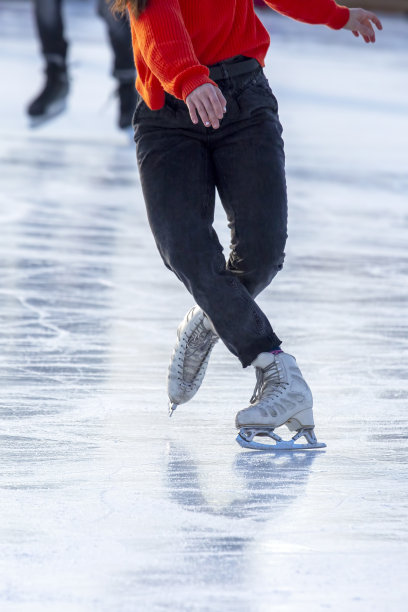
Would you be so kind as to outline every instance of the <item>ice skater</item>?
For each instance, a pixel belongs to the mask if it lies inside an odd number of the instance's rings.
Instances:
[[[45,70],[46,76],[45,83],[41,91],[29,105],[27,111],[33,125],[38,124],[59,114],[66,108],[66,103],[69,92],[69,79],[67,63],[67,55],[68,45],[64,33],[64,24],[62,14],[62,0],[33,0],[36,26],[45,63]],[[136,76],[133,59],[131,39],[128,17],[118,18],[113,15],[109,5],[109,0],[98,0],[98,12],[106,23],[109,37],[114,56],[113,75],[117,82],[117,93],[119,101],[118,127],[122,129],[130,127],[136,102],[136,94],[134,84]]]
[[[219,337],[245,368],[251,364],[256,370],[256,386],[249,405],[236,414],[237,440],[242,446],[259,449],[268,446],[255,441],[256,436],[267,436],[272,440],[268,448],[319,448],[325,445],[317,441],[314,431],[312,394],[293,356],[281,350],[281,342],[267,318],[255,301],[256,296],[269,285],[283,264],[287,227],[287,203],[283,144],[277,103],[262,69],[269,44],[269,35],[255,14],[252,0],[203,0],[199,3],[182,0],[116,0],[113,8],[120,11],[129,8],[139,96],[134,118],[138,165],[150,225],[164,263],[182,281],[197,303],[187,314],[179,326],[168,374],[170,412],[193,397],[201,385],[212,349]],[[337,5],[333,0],[266,0],[271,8],[297,20],[313,24],[324,24],[333,29],[347,28],[367,42],[376,42],[373,25],[382,30],[381,22],[374,13]],[[227,263],[213,226],[216,189],[226,212],[231,233],[231,249]],[[273,430],[284,424],[295,434],[290,441],[283,441]]]

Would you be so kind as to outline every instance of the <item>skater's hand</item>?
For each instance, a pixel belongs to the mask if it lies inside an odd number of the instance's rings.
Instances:
[[[186,102],[190,115],[191,119],[194,124],[198,124],[199,121],[197,113],[206,127],[212,126],[214,129],[218,129],[220,125],[220,121],[226,111],[226,100],[219,88],[209,83],[207,83],[198,87],[190,94],[186,97]]]
[[[378,30],[382,30],[382,23],[374,13],[360,8],[350,8],[350,17],[344,28],[345,29],[351,30],[356,38],[360,35],[362,36],[366,43],[375,42],[375,32],[372,23],[376,26]]]

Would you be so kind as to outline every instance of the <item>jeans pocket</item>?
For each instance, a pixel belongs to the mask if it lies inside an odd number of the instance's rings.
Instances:
[[[138,121],[138,119],[142,108],[144,105],[147,109],[148,108],[141,95],[137,92],[136,91],[137,97],[137,99],[135,109],[133,114],[132,123],[132,124],[133,129]]]
[[[278,102],[262,69],[248,82],[238,95],[237,100],[241,109],[246,108],[269,107],[274,113],[278,113]]]
[[[171,107],[169,105],[166,99],[164,106],[157,110],[151,110],[139,93],[138,97],[132,123],[134,130],[138,124],[153,125],[163,125],[164,127],[174,121],[177,112]]]

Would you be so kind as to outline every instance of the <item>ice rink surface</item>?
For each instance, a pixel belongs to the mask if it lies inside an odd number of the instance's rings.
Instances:
[[[286,145],[290,214],[286,267],[259,300],[289,352],[294,353],[314,393],[317,436],[328,444],[326,452],[267,454],[242,450],[235,442],[234,413],[246,406],[254,384],[254,372],[242,368],[223,346],[216,346],[202,390],[190,404],[180,407],[170,421],[167,416],[165,377],[177,325],[192,301],[178,281],[161,263],[147,225],[132,142],[115,127],[116,100],[108,100],[115,83],[108,77],[111,59],[102,22],[95,16],[92,2],[67,2],[72,84],[68,112],[41,128],[29,129],[23,108],[41,86],[41,63],[27,2],[0,1],[0,178],[1,182],[0,297],[1,464],[0,541],[0,608],[2,612],[132,612],[136,611],[315,612],[321,610],[371,612],[405,609],[408,592],[407,441],[408,419],[407,318],[408,240],[408,19],[387,16],[377,44],[368,46],[348,33],[303,25],[269,13],[262,16],[273,38],[265,70],[279,101]],[[228,233],[220,204],[215,225],[228,252]]]

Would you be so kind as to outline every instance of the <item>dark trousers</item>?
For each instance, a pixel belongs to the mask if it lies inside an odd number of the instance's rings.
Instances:
[[[64,35],[64,27],[62,13],[62,0],[34,0],[35,16],[38,34],[41,42],[42,52],[47,62],[53,62],[65,67],[68,44]],[[130,28],[127,18],[118,18],[112,15],[109,5],[103,0],[98,0],[98,12],[106,22],[108,33],[114,56],[113,76],[122,82],[134,81],[135,73]]]
[[[151,111],[140,97],[134,116],[134,124],[138,163],[149,222],[160,253],[166,266],[175,273],[212,321],[219,335],[229,350],[239,358],[244,367],[250,364],[260,352],[268,351],[280,344],[267,318],[253,299],[271,282],[283,264],[287,225],[287,203],[283,144],[276,100],[260,67],[252,73],[231,78],[227,76],[217,83],[227,100],[227,112],[218,130],[192,124],[185,103],[167,94],[165,107],[158,111]],[[231,234],[230,254],[227,263],[213,225],[216,188],[226,213]]]

